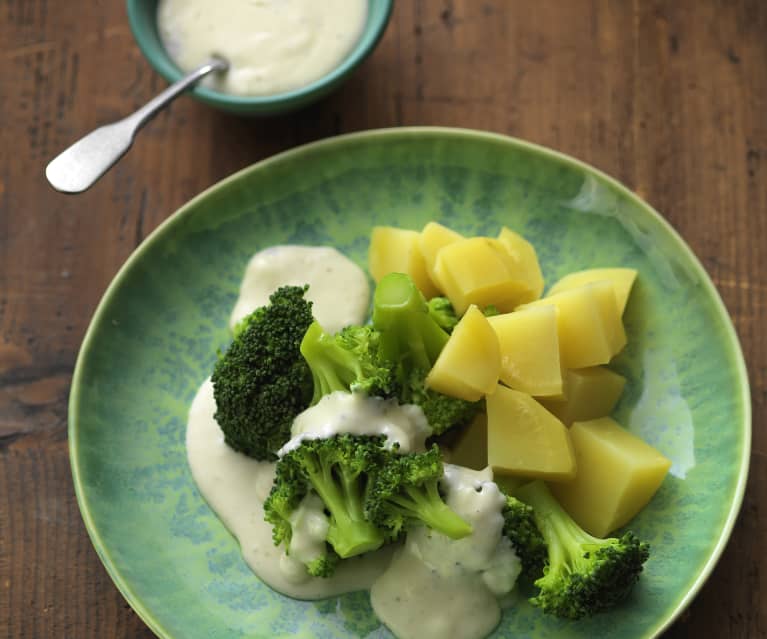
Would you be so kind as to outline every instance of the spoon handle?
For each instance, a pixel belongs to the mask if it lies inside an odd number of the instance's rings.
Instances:
[[[79,193],[89,188],[129,150],[138,131],[163,108],[188,88],[213,71],[225,71],[229,64],[221,58],[214,58],[170,86],[134,113],[116,122],[99,127],[69,147],[52,160],[47,166],[45,172],[47,179],[54,189],[66,193]]]

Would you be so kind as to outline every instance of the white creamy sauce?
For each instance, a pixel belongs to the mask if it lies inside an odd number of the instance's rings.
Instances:
[[[502,537],[503,518],[501,510],[504,500],[489,470],[479,472],[446,464],[443,485],[447,492],[446,504],[473,526],[472,534],[460,540],[454,540],[426,528],[418,528],[408,534],[405,548],[399,551],[385,573],[372,584],[371,601],[377,616],[401,639],[442,639],[446,637],[465,639],[483,639],[500,621],[501,609],[498,599],[511,591],[521,570],[521,565],[508,540]]]
[[[230,319],[231,328],[257,308],[268,304],[270,295],[278,288],[285,285],[310,285],[306,297],[313,302],[313,315],[327,332],[334,333],[346,326],[363,323],[367,314],[370,298],[369,285],[364,271],[357,265],[334,248],[281,245],[261,250],[252,257],[246,269],[239,295]]]
[[[271,490],[276,464],[260,462],[230,449],[216,420],[213,386],[209,378],[202,384],[190,408],[186,438],[187,452],[192,474],[202,495],[240,544],[243,557],[255,574],[273,589],[297,599],[322,599],[347,592],[369,589],[375,614],[401,639],[482,639],[499,623],[503,598],[511,591],[520,572],[520,563],[507,539],[502,537],[504,499],[493,479],[491,470],[475,471],[446,463],[442,483],[448,505],[472,526],[473,534],[456,541],[423,527],[409,531],[404,546],[385,546],[381,550],[340,562],[335,574],[328,579],[310,577],[303,565],[324,553],[328,523],[320,497],[310,492],[291,516],[292,534],[289,550],[273,545],[271,526],[264,521],[263,503]],[[310,283],[315,315],[327,330],[335,331],[348,324],[363,323],[369,300],[368,282],[360,269],[334,249],[282,246],[260,252],[250,261],[232,323],[268,301],[269,294],[281,285]],[[430,429],[421,408],[357,394],[338,392],[329,395],[294,419],[290,440],[279,453],[287,452],[306,438],[329,437],[337,434],[384,435],[389,446],[397,442],[401,453],[422,451]]]
[[[395,443],[399,444],[399,452],[405,453],[423,451],[425,440],[431,431],[425,416],[420,407],[413,405],[398,405],[396,400],[387,400],[376,397],[368,397],[363,394],[337,391],[323,397],[317,404],[307,409],[296,417],[291,428],[292,438],[277,452],[280,457],[299,446],[304,439],[325,439],[344,433],[359,435],[382,435],[386,437],[386,446],[391,448]]]
[[[207,379],[199,390],[191,406],[186,438],[187,454],[194,479],[203,496],[225,525],[239,541],[244,558],[255,574],[273,589],[295,598],[304,599],[321,599],[347,592],[368,589],[390,562],[392,551],[390,546],[369,554],[342,562],[332,577],[326,579],[310,578],[296,557],[285,555],[284,548],[273,546],[271,526],[263,520],[263,503],[272,485],[275,463],[260,462],[234,451],[226,445],[220,428],[214,419],[215,405],[212,383]],[[317,524],[315,507],[310,503],[303,503],[305,512],[295,516],[302,521],[294,533],[291,545],[300,556],[310,556],[316,546]]]
[[[157,16],[158,31],[166,50],[182,70],[189,71],[205,62],[214,53],[224,56],[231,64],[228,73],[204,79],[206,85],[216,90],[237,95],[270,95],[301,88],[331,72],[351,51],[363,32],[367,15],[368,0],[159,0]]]

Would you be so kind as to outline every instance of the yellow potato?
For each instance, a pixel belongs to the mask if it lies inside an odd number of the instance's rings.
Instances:
[[[547,293],[550,295],[598,281],[604,280],[609,281],[613,284],[620,315],[623,314],[632,288],[637,275],[637,270],[629,268],[595,268],[568,274],[553,285]]]
[[[521,302],[531,299],[531,293],[526,282],[519,277],[514,277],[510,270],[510,259],[508,253],[498,240],[484,237],[475,237],[452,242],[438,251],[435,268],[435,275],[443,290],[460,316],[472,303],[482,307],[494,304],[500,311],[510,311]]]
[[[527,285],[530,291],[530,299],[522,300],[523,303],[540,298],[544,287],[544,282],[536,251],[532,244],[516,233],[503,226],[498,238],[512,259],[515,267],[513,272],[519,275]]]
[[[511,388],[536,396],[550,396],[563,394],[563,381],[560,363],[556,310],[554,306],[542,306],[529,308],[488,318],[499,339],[501,354],[501,370],[500,379]]]
[[[436,288],[443,292],[443,289],[435,272],[436,261],[438,252],[445,246],[459,240],[464,239],[462,235],[436,222],[429,222],[423,229],[420,234],[419,241],[419,247],[424,259],[426,270],[429,276]]]
[[[484,395],[494,390],[498,380],[500,371],[500,350],[497,336],[486,318],[476,306],[471,306],[455,327],[451,335],[426,379],[427,386],[447,395],[471,401],[477,401]]]
[[[576,473],[575,457],[567,428],[533,398],[527,394],[499,385],[494,393],[486,397],[488,426],[488,461],[495,473],[544,478],[553,481],[563,481],[572,479]]]
[[[418,288],[427,299],[440,293],[433,284],[427,272],[425,262],[419,246],[420,235],[417,231],[378,226],[373,228],[368,256],[369,269],[374,280],[378,282],[386,275],[393,272],[404,273],[410,276]]]
[[[583,368],[607,363],[625,345],[626,337],[618,311],[612,286],[607,282],[599,282],[561,292],[522,306],[519,310],[534,307],[552,305],[556,307],[561,364],[565,368]]]
[[[564,376],[564,394],[562,398],[540,398],[541,404],[561,420],[565,425],[569,425],[576,421],[586,421],[610,415],[622,393],[625,385],[625,378],[618,374],[604,367],[591,367],[582,369],[566,370]]]
[[[451,448],[450,463],[481,471],[488,466],[487,449],[487,418],[485,414],[481,413],[474,419],[470,425],[462,431]]]
[[[552,484],[550,488],[557,499],[579,525],[595,536],[603,537],[629,522],[650,500],[662,483],[671,465],[671,461],[654,448],[624,429],[609,417],[595,420],[574,423],[570,431],[578,467],[578,474],[571,482]]]

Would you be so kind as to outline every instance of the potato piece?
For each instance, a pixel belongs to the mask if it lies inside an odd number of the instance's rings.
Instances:
[[[500,349],[497,336],[486,318],[476,306],[471,306],[455,327],[451,335],[426,379],[427,386],[447,395],[471,401],[477,401],[484,395],[494,390],[498,380],[500,371]]]
[[[560,362],[556,310],[555,306],[542,306],[529,308],[488,318],[499,339],[501,355],[501,370],[500,379],[511,388],[536,396],[549,396],[563,394],[563,382]]]
[[[535,249],[532,244],[518,234],[503,226],[498,238],[509,254],[516,267],[515,273],[519,273],[522,279],[528,286],[531,297],[523,302],[533,301],[541,297],[544,286],[544,281]]]
[[[662,483],[671,465],[671,461],[654,448],[624,429],[609,417],[595,420],[574,423],[570,430],[579,472],[572,482],[550,485],[551,491],[576,522],[588,532],[602,538],[631,520],[650,500]]]
[[[519,307],[519,310],[527,308],[549,305],[556,306],[561,365],[566,368],[583,368],[607,363],[625,345],[626,337],[618,311],[614,293],[610,284],[603,281],[558,293]]]
[[[420,235],[417,231],[378,226],[373,228],[368,255],[369,269],[374,280],[378,282],[387,274],[393,272],[404,273],[410,276],[418,288],[427,299],[433,297],[439,293],[429,277],[419,243]]]
[[[426,270],[429,276],[436,288],[443,292],[445,292],[435,272],[436,261],[438,252],[445,246],[459,240],[464,239],[462,235],[436,222],[430,222],[422,229],[419,239],[419,247],[424,259]]]
[[[568,274],[553,285],[547,294],[550,295],[598,281],[604,280],[612,282],[615,291],[619,312],[622,316],[624,311],[632,288],[637,275],[637,270],[629,268],[594,268]]]
[[[528,394],[498,385],[496,391],[486,397],[488,426],[488,462],[496,473],[542,478],[552,481],[565,481],[575,477],[576,471],[575,457],[567,428]]]
[[[540,398],[541,404],[561,420],[565,425],[569,425],[576,421],[586,421],[610,415],[622,393],[625,385],[625,378],[618,374],[604,367],[591,367],[583,369],[567,370],[564,375],[564,396],[560,398]]]
[[[444,292],[450,300],[459,316],[472,304],[484,307],[492,304],[503,312],[510,311],[523,301],[531,299],[531,293],[527,283],[518,276],[513,275],[510,269],[512,262],[507,251],[498,240],[484,237],[477,237],[455,241],[444,247],[438,252],[435,268],[435,274]]]
[[[451,448],[450,463],[481,471],[488,466],[487,447],[487,418],[485,414],[479,413],[469,426],[462,431]]]

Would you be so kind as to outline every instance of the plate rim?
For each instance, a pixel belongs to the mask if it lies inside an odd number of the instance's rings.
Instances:
[[[676,604],[672,611],[644,634],[641,639],[655,639],[673,624],[697,595],[718,562],[729,540],[742,505],[749,473],[752,444],[752,414],[750,385],[744,355],[731,316],[710,276],[692,249],[666,218],[628,187],[598,168],[565,153],[512,136],[476,129],[433,126],[415,126],[374,129],[333,136],[291,148],[249,165],[214,183],[179,207],[155,228],[132,252],[109,283],[92,316],[78,353],[71,383],[68,407],[68,445],[73,483],[79,510],[92,544],[109,576],[127,602],[146,625],[161,639],[175,639],[146,606],[122,574],[102,538],[92,515],[82,480],[79,462],[78,425],[79,406],[82,396],[82,379],[97,327],[102,323],[107,308],[127,274],[150,247],[170,232],[175,224],[201,201],[215,191],[267,166],[287,161],[319,149],[325,150],[351,142],[411,136],[453,137],[497,142],[543,156],[595,175],[606,182],[656,220],[670,236],[678,249],[686,253],[724,321],[728,349],[735,354],[735,368],[741,392],[743,445],[739,463],[739,470],[733,498],[712,551],[686,593]]]

